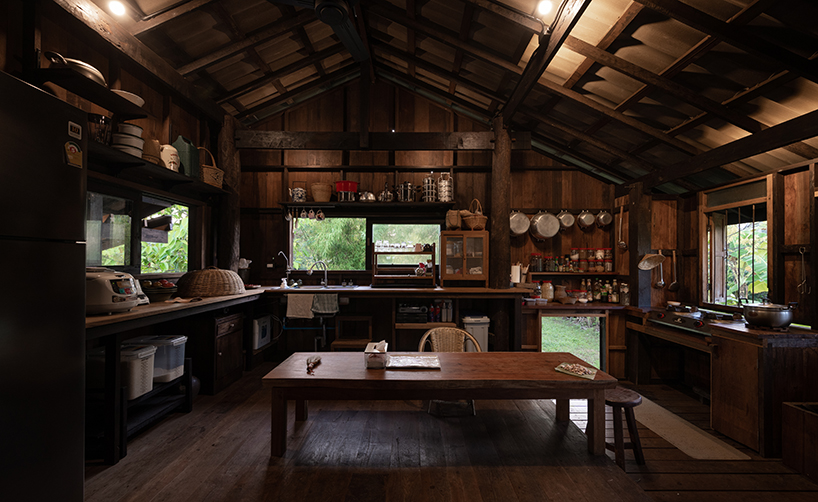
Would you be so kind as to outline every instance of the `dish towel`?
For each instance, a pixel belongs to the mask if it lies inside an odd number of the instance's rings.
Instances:
[[[293,294],[287,295],[287,312],[286,316],[289,318],[294,318],[311,319],[314,317],[312,309],[315,294],[304,293],[306,294]]]
[[[339,312],[338,299],[338,294],[315,294],[312,306],[312,312],[320,315],[335,314]]]

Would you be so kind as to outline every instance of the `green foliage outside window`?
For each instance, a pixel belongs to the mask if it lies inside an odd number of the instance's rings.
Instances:
[[[172,215],[172,228],[168,234],[168,243],[160,243],[142,242],[141,255],[141,273],[182,273],[188,271],[188,243],[189,215],[187,206],[173,205],[151,216],[155,217],[167,215]]]
[[[305,270],[317,261],[324,261],[330,270],[366,270],[366,220],[361,218],[328,218],[322,221],[306,219],[299,219],[296,227],[293,231],[293,256],[291,265],[294,270]]]
[[[768,284],[767,221],[762,222],[727,225],[726,292],[726,305],[738,305],[738,298],[747,299],[751,302],[757,302],[767,297],[768,293]]]

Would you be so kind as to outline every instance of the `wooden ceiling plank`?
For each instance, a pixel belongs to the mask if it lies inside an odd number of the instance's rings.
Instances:
[[[733,24],[724,22],[677,0],[636,0],[647,7],[685,24],[704,33],[718,37],[740,49],[772,62],[781,64],[804,77],[818,83],[818,63],[802,57],[752,34],[745,29]]]
[[[106,13],[89,0],[55,0],[44,3],[45,9],[54,9],[57,14],[70,15],[110,45],[117,51],[151,74],[206,115],[210,119],[221,124],[225,112],[218,104],[203,95],[189,81],[185,79],[163,59],[123,28]]]
[[[648,83],[681,100],[693,105],[702,110],[706,111],[750,132],[756,132],[762,130],[762,125],[754,119],[728,109],[722,105],[705,97],[685,87],[675,83],[641,67],[600,49],[579,39],[569,36],[565,42],[565,46],[571,50],[592,59],[605,66],[609,67],[641,82]]]
[[[209,4],[217,0],[189,0],[161,13],[148,16],[145,19],[138,22],[130,29],[130,34],[136,36],[156,29],[164,24],[200,8]]]
[[[301,43],[305,50],[308,56],[313,55],[316,51],[307,33],[303,26],[299,26],[294,29],[294,33]],[[295,10],[292,6],[279,4],[279,7],[283,13],[289,16],[295,15]],[[321,77],[325,76],[326,72],[320,63],[316,62],[314,66],[316,70]]]
[[[279,20],[267,28],[248,36],[244,39],[212,52],[201,58],[177,69],[180,74],[187,75],[217,63],[243,51],[249,47],[253,47],[268,41],[288,34],[303,23],[309,22],[315,19],[315,14],[313,10],[303,9],[294,16]]]
[[[542,33],[543,29],[543,24],[533,16],[520,13],[488,0],[463,0],[465,3],[474,5],[485,11],[495,14],[511,21],[517,24],[533,33]]]
[[[460,31],[458,37],[461,41],[466,42],[468,41],[474,13],[474,9],[472,5],[467,2],[464,7],[464,12],[461,21]],[[452,68],[452,72],[456,74],[461,70],[464,54],[463,49],[457,48]],[[449,94],[454,94],[456,89],[456,81],[450,81],[449,90]]]
[[[645,187],[650,188],[716,167],[735,162],[798,142],[818,136],[818,110],[817,110],[721,146],[688,160],[680,162],[636,180],[643,183]]]
[[[337,44],[318,52],[312,55],[297,61],[278,70],[270,72],[264,76],[229,91],[223,95],[218,96],[216,99],[220,103],[247,93],[251,92],[261,86],[276,81],[280,83],[279,78],[286,75],[300,70],[338,53],[344,50],[343,45]]]
[[[413,56],[416,56],[416,48],[415,31],[412,29],[407,29],[407,46],[406,51]],[[406,15],[408,19],[412,20],[416,19],[415,3],[414,0],[406,0]],[[410,61],[408,67],[408,72],[411,77],[415,77],[415,65]]]
[[[529,60],[515,88],[501,112],[505,122],[510,124],[516,112],[535,85],[562,45],[569,36],[569,34],[589,4],[591,0],[563,0],[562,6],[554,22],[551,26],[548,35],[540,39],[540,44]]]

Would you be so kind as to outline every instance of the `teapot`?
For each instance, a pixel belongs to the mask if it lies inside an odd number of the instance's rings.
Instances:
[[[179,173],[180,163],[180,158],[178,152],[176,148],[169,144],[166,144],[161,146],[159,150],[160,153],[160,157],[164,164],[166,168]]]

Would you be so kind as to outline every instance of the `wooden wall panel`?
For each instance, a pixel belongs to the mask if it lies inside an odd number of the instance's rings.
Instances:
[[[663,249],[663,254],[669,255],[671,249],[676,249],[677,245],[677,200],[658,199],[651,202],[651,219],[652,223],[651,236],[651,248],[655,250]],[[664,260],[660,276],[660,268],[657,267],[650,271],[652,284],[656,284],[663,277],[666,286],[662,289],[651,287],[651,305],[655,306],[664,305],[669,295],[667,288],[672,281],[672,261],[670,257]]]
[[[814,196],[809,191],[809,171],[784,176],[785,190],[784,217],[786,224],[784,230],[784,245],[802,245],[809,242],[810,237],[809,220],[809,210]]]

